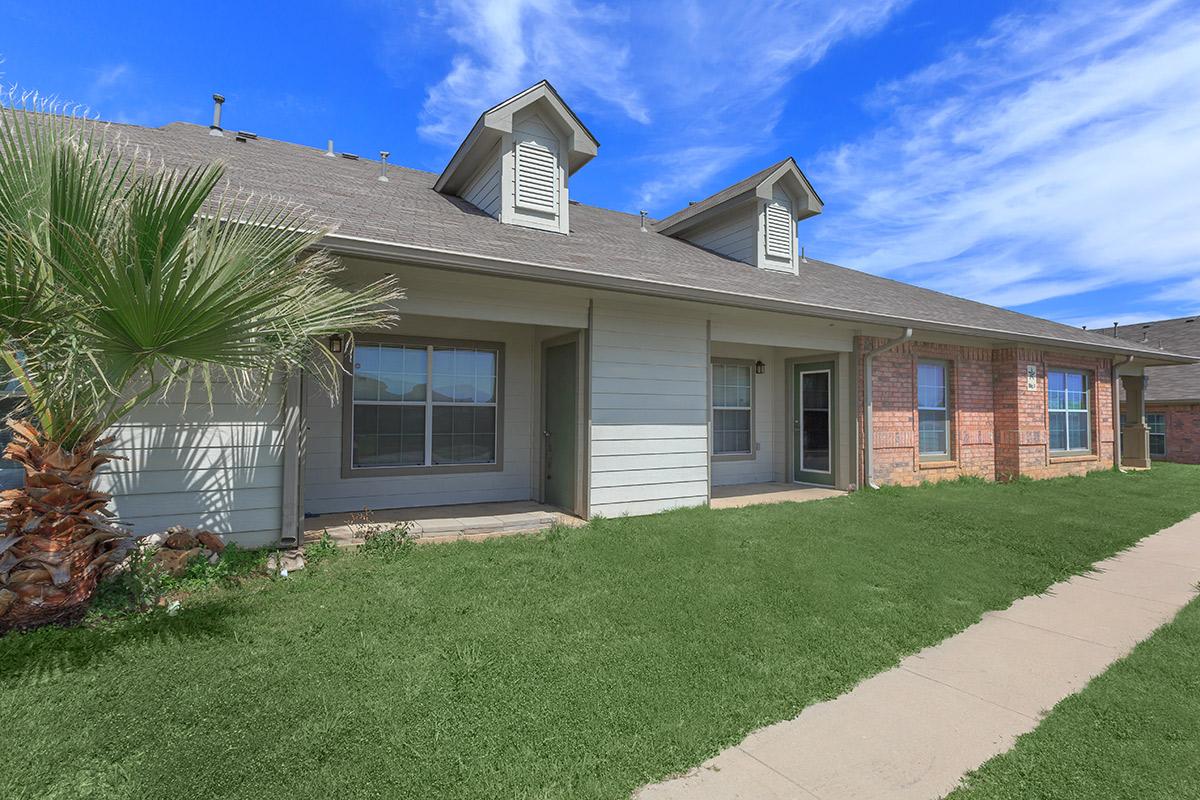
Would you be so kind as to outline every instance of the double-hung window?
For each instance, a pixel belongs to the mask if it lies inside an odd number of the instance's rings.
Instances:
[[[752,416],[753,390],[753,366],[747,363],[715,361],[712,365],[712,419],[713,423],[712,446],[713,455],[753,456]]]
[[[1091,453],[1091,433],[1090,412],[1091,382],[1089,373],[1076,370],[1048,369],[1047,376],[1048,412],[1050,451],[1060,453]]]
[[[919,453],[922,460],[948,460],[951,455],[951,434],[949,408],[950,394],[948,386],[948,364],[943,361],[920,360],[917,366],[917,396]]]
[[[1163,457],[1167,455],[1166,442],[1166,415],[1162,413],[1146,413],[1146,423],[1149,430],[1149,453],[1151,457]]]
[[[365,343],[358,343],[354,349],[351,397],[349,466],[366,474],[373,468],[398,468],[445,467],[498,464],[499,382],[502,351],[500,345],[474,345],[451,343]]]

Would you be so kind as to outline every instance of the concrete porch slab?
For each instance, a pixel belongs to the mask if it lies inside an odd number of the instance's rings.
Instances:
[[[546,529],[556,524],[572,526],[582,525],[584,521],[557,508],[530,501],[501,502],[373,510],[369,511],[319,515],[305,519],[305,542],[318,541],[326,532],[338,545],[349,546],[362,543],[364,530],[369,526],[390,527],[407,522],[420,540],[431,541],[485,538],[498,535],[533,532]]]
[[[737,508],[751,505],[788,502],[802,502],[846,495],[846,492],[828,487],[777,482],[718,486],[713,486],[710,507],[719,509],[724,508]]]

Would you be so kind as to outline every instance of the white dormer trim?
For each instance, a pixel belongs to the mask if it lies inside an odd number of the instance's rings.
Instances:
[[[568,174],[574,174],[597,154],[599,143],[562,99],[548,81],[542,81],[528,89],[496,105],[481,115],[435,183],[435,191],[458,195],[470,179],[479,171],[483,158],[505,134],[511,135],[514,130],[514,119],[527,109],[532,109],[545,119],[554,120],[565,136],[561,155]]]
[[[824,205],[793,159],[788,157],[735,184],[656,223],[655,231],[680,238],[733,259],[767,270],[797,273],[799,266],[796,225],[799,220],[821,213]]]
[[[783,187],[776,185],[773,189],[771,198],[760,199],[759,221],[758,228],[760,233],[757,263],[761,268],[797,273],[796,242],[795,200]]]
[[[499,218],[501,222],[565,234],[569,233],[568,173],[562,161],[569,133],[531,108],[513,119],[513,132],[502,137],[501,177],[502,197]]]

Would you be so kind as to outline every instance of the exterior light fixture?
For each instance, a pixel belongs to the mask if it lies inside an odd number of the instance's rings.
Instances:
[[[328,340],[328,348],[331,353],[335,354],[339,354],[343,352],[343,338],[341,334],[335,333],[330,336]]]
[[[755,373],[760,375],[765,373],[765,364],[760,360],[755,362],[754,369]]]

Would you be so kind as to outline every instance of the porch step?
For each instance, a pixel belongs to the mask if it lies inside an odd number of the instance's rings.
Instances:
[[[583,521],[550,507],[530,502],[508,502],[374,511],[367,524],[386,527],[406,522],[418,537],[417,541],[442,542],[466,538],[485,538],[507,534],[545,530],[557,524],[580,525]],[[306,519],[305,543],[316,541],[327,534],[340,546],[352,547],[362,544],[360,515],[341,513],[314,517]]]

